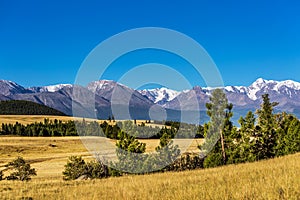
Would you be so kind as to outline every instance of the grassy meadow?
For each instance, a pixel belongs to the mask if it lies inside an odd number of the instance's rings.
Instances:
[[[28,124],[38,122],[42,122],[45,120],[43,119],[56,120],[54,119],[60,120],[64,122],[71,120],[77,120],[81,121],[84,119],[82,118],[75,117],[69,116],[61,116],[41,115],[0,115],[0,124],[4,123],[13,124],[17,122],[23,124]],[[145,123],[145,121],[146,120],[136,120],[137,125],[139,125],[143,123],[147,126],[158,127],[162,128],[165,125],[150,123]],[[85,118],[86,121],[96,121],[100,123],[102,123],[105,121],[111,125],[113,125],[117,122],[112,120],[111,121],[105,120],[101,120]],[[124,120],[117,120],[120,121],[126,121]]]
[[[97,180],[73,181],[64,181],[59,177],[45,177],[35,178],[29,182],[9,181],[1,181],[0,188],[0,195],[1,199],[30,199],[45,199],[49,200],[54,199],[149,199],[271,199],[288,199],[295,200],[300,198],[300,153],[279,158],[253,163],[235,165],[231,165],[223,167],[200,170],[180,172],[173,172],[145,175],[133,175]]]
[[[63,181],[62,176],[62,172],[69,156],[74,155],[81,155],[86,160],[91,160],[93,158],[81,141],[80,137],[28,137],[0,136],[0,170],[4,169],[4,164],[15,159],[18,155],[24,157],[37,172],[37,176],[33,177],[31,181],[25,182],[4,180],[0,182],[0,199],[56,199],[158,199],[273,199],[291,199],[300,200],[300,153],[274,159],[257,162],[191,171],[159,173],[146,175],[131,175],[120,177],[114,177],[98,180]],[[73,117],[41,116],[0,116],[0,123],[14,123],[17,121],[21,123],[31,123],[37,121],[42,121],[45,117],[51,119],[57,118],[64,121],[73,120]],[[139,140],[146,143],[147,148],[147,152],[154,151],[155,147],[159,144],[159,140]],[[197,145],[203,141],[199,140],[193,140],[188,148],[189,152],[198,152]],[[185,143],[184,139],[176,141],[179,143]],[[109,140],[113,144],[117,141]]]
[[[20,156],[29,161],[34,168],[36,168],[38,174],[36,178],[40,179],[47,178],[62,178],[62,172],[67,161],[69,156],[74,155],[79,155],[88,160],[93,159],[93,157],[87,150],[82,142],[80,137],[22,137],[2,136],[0,139],[0,170],[3,165],[11,161],[17,157]],[[146,143],[146,152],[153,152],[155,148],[159,144],[159,140],[155,139],[143,139],[139,141]],[[199,152],[197,145],[202,141],[199,139],[192,141],[188,149],[186,149],[190,152]],[[109,140],[113,147],[116,142],[115,140]],[[184,139],[178,139],[180,143],[181,141],[185,142]],[[107,145],[103,145],[104,149]]]

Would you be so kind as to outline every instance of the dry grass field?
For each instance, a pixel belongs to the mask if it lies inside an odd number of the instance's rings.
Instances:
[[[62,172],[67,161],[69,156],[74,155],[81,155],[85,159],[93,159],[93,157],[87,150],[82,142],[80,137],[22,137],[2,136],[0,139],[0,167],[5,164],[19,156],[23,157],[31,163],[33,167],[37,169],[39,175],[35,178],[62,178]],[[198,152],[197,145],[202,141],[200,140],[187,141],[183,139],[178,141],[184,144],[187,143],[189,146],[186,151],[193,152]],[[159,144],[159,140],[153,139],[149,140],[145,139],[139,141],[146,142],[147,152],[153,152],[155,148]],[[110,146],[114,147],[116,142],[115,140],[108,140],[111,144]],[[106,146],[104,143],[101,150],[105,150]],[[98,142],[99,146],[102,144]]]
[[[35,178],[29,182],[9,181],[1,181],[0,186],[0,199],[45,199],[49,200],[68,199],[133,199],[246,199],[271,199],[286,199],[295,200],[300,199],[300,154],[296,154],[279,158],[253,163],[234,165],[210,169],[180,172],[164,173],[145,175],[133,175],[97,180],[73,181],[64,181],[58,177],[45,177]]]
[[[80,118],[68,116],[57,116],[39,115],[0,115],[0,124],[5,123],[9,123],[13,124],[17,122],[23,124],[28,124],[36,122],[43,122],[46,118],[50,120],[54,120],[55,119],[63,121],[63,122],[71,120],[77,120],[82,121],[83,119],[84,118]],[[165,126],[160,124],[155,124],[151,123],[149,124],[145,123],[145,120],[136,120],[138,126],[144,122],[146,126],[161,127]],[[96,121],[100,123],[102,123],[105,121],[112,125],[116,123],[116,122],[113,121],[103,120],[89,119],[85,118],[86,121]],[[117,120],[120,121],[125,121],[123,120]]]
[[[69,156],[74,155],[81,155],[86,160],[91,160],[92,156],[82,143],[81,137],[22,137],[2,136],[0,139],[0,169],[3,169],[3,165],[19,156],[23,157],[31,163],[32,167],[36,168],[38,175],[28,182],[12,181],[0,181],[0,199],[54,199],[128,199],[246,199],[290,199],[300,200],[300,153],[270,160],[253,163],[234,165],[210,169],[198,170],[193,171],[160,173],[147,175],[132,175],[98,180],[62,181],[62,172]],[[10,123],[17,120],[21,123],[30,123],[38,120],[42,121],[44,117],[38,116],[33,116],[27,118],[23,116],[17,117],[1,116],[0,123],[5,119],[5,123]],[[195,140],[190,143],[185,140],[175,141],[181,144],[189,143],[188,151],[197,152],[197,146],[202,140]],[[147,144],[147,152],[154,151],[160,140],[140,140]],[[71,120],[74,118],[62,117],[61,120]],[[114,145],[115,141],[111,139],[109,142]],[[51,120],[51,115],[45,117]]]
[[[11,123],[13,124],[17,122],[23,124],[28,124],[36,122],[40,122],[44,121],[45,118],[52,120],[56,119],[64,121],[72,120],[76,119],[74,117],[64,116],[50,116],[32,115],[0,115],[0,123]]]

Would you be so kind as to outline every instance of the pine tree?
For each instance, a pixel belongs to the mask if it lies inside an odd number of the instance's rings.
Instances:
[[[118,161],[114,163],[113,162],[114,166],[113,168],[117,169],[122,172],[135,173],[143,173],[143,168],[145,160],[148,156],[144,154],[146,149],[146,144],[144,143],[139,142],[135,137],[131,136],[124,132],[120,130],[118,136],[119,139],[116,144],[117,147],[116,152],[117,157]]]
[[[161,166],[166,166],[172,164],[180,154],[180,150],[178,146],[179,145],[173,145],[173,141],[171,137],[166,133],[164,133],[160,139],[160,141],[159,146],[155,149],[159,154],[159,161]]]
[[[207,113],[210,118],[210,121],[208,125],[208,129],[206,134],[205,143],[200,147],[203,154],[209,153],[206,158],[205,161],[207,167],[214,166],[222,165],[226,164],[227,159],[226,152],[226,148],[229,148],[231,142],[230,140],[230,136],[232,132],[233,125],[230,119],[233,115],[232,111],[233,105],[229,104],[225,94],[222,89],[215,89],[212,93],[210,99],[210,103],[206,104],[207,109]]]
[[[237,132],[237,134],[235,138],[235,148],[232,154],[232,163],[236,163],[254,161],[256,160],[255,147],[255,140],[256,140],[255,136],[256,134],[255,130],[255,125],[256,119],[252,111],[249,111],[244,119],[242,116],[239,120],[240,128]]]
[[[256,148],[258,159],[262,159],[271,158],[275,156],[275,151],[274,147],[276,146],[276,128],[275,117],[273,113],[273,107],[274,107],[279,104],[276,102],[270,102],[269,96],[268,94],[264,94],[263,96],[262,94],[263,101],[261,105],[261,108],[256,111],[256,113],[258,116],[258,126],[257,128],[259,132]]]

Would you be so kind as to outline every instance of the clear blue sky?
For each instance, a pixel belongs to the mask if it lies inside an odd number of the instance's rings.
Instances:
[[[123,1],[63,1],[15,1],[0,1],[0,79],[11,80],[25,86],[32,86],[62,83],[73,83],[78,69],[86,56],[100,42],[115,34],[129,29],[149,26],[170,28],[181,32],[193,38],[203,46],[214,60],[222,75],[225,85],[248,85],[258,78],[281,80],[289,79],[300,81],[300,1],[295,0],[285,1],[247,1],[213,1],[209,0],[179,1],[157,1],[153,0]],[[160,56],[158,62],[180,64],[183,70],[186,66],[183,62],[172,60],[172,56]],[[122,71],[121,66],[137,60],[143,61],[143,52],[130,57],[123,63],[119,61],[119,70]],[[117,79],[119,75],[117,68],[105,74],[107,79]],[[192,85],[201,85],[204,83],[196,77],[191,76]]]

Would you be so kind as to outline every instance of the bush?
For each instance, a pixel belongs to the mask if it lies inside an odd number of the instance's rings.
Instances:
[[[81,156],[71,156],[68,161],[66,165],[65,166],[65,170],[63,172],[64,180],[74,180],[85,174],[85,165],[86,165],[84,160],[83,160]]]
[[[174,162],[167,166],[165,170],[168,171],[179,171],[190,170],[199,169],[203,168],[203,160],[205,159],[200,158],[198,154],[185,154],[181,156],[179,157],[181,158],[176,159]]]
[[[65,166],[65,170],[63,172],[64,180],[74,180],[84,175],[87,178],[93,179],[98,178],[105,178],[110,176],[111,172],[110,168],[103,164],[102,160],[92,161],[87,163],[83,160],[81,156],[71,156],[68,162]]]
[[[13,171],[10,175],[5,178],[8,180],[16,180],[27,181],[31,179],[31,176],[36,176],[36,170],[33,168],[31,168],[30,164],[25,161],[22,157],[18,157],[18,158],[7,164],[6,167],[13,170]]]
[[[87,175],[87,177],[92,179],[97,178],[105,178],[110,176],[110,172],[109,167],[108,167],[105,165],[99,160],[97,161],[92,161],[88,163],[86,163],[85,170],[85,175]]]

